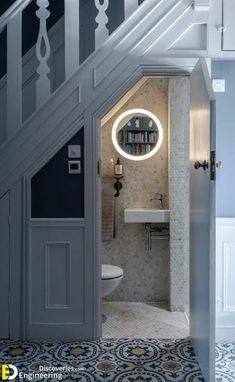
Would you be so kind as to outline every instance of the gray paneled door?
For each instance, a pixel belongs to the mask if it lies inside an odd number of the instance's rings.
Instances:
[[[68,153],[68,148],[67,144],[58,152],[59,174],[65,174],[65,178],[61,178],[61,187],[67,187],[67,198],[71,197],[73,183],[68,187],[67,177],[71,176],[75,183],[79,176],[84,176],[84,211],[78,218],[43,218],[31,217],[30,201],[28,201],[28,242],[26,278],[26,320],[25,335],[26,339],[57,340],[69,340],[96,339],[100,333],[100,309],[93,305],[99,301],[99,291],[100,279],[95,277],[99,269],[96,262],[98,252],[94,242],[95,219],[93,202],[94,198],[92,176],[93,178],[93,158],[91,154],[92,141],[92,127],[90,119],[85,121],[84,136],[84,144],[80,142],[82,155],[80,159],[81,163],[81,172],[76,175],[68,175],[68,156],[62,156],[63,152]],[[31,181],[29,176],[28,195],[31,193],[30,186]],[[81,197],[75,188],[78,202]],[[45,192],[47,192],[48,183],[45,183]]]
[[[0,287],[0,304],[1,308],[0,321],[0,339],[4,339],[9,337],[9,283],[9,257],[10,253],[9,248],[10,239],[9,234],[9,223],[10,207],[9,192],[0,199],[0,278],[1,282]]]
[[[214,248],[215,244],[215,181],[213,180],[214,168],[211,158],[211,154],[215,149],[215,130],[214,97],[208,72],[207,67],[204,61],[199,61],[192,74],[191,79],[191,110],[190,133],[190,323],[191,335],[195,351],[206,382],[214,382],[215,358],[214,360],[215,346],[214,342],[215,332],[215,252]],[[205,167],[195,168],[195,161],[201,164],[205,161]]]

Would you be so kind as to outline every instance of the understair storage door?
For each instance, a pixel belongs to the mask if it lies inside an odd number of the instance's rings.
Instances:
[[[27,339],[38,339],[75,340],[92,338],[91,306],[91,289],[89,285],[88,268],[86,264],[89,258],[87,254],[85,239],[86,223],[84,207],[84,131],[82,127],[71,140],[46,164],[31,178],[31,208],[29,240],[30,244],[28,261],[27,290]]]

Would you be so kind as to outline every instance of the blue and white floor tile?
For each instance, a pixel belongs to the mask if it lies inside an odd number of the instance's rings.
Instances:
[[[235,382],[235,343],[222,343],[216,345],[216,382]]]
[[[79,368],[79,372],[64,372],[61,379],[65,382],[96,382],[100,381],[111,382],[199,382],[203,380],[199,367],[195,358],[191,344],[189,339],[180,340],[132,339],[102,339],[102,340],[91,342],[47,343],[3,341],[0,342],[0,362],[11,363],[18,367],[19,371],[28,372],[39,371],[39,365],[58,367],[72,367]],[[47,378],[45,379],[37,379],[37,381],[53,381],[59,379]]]

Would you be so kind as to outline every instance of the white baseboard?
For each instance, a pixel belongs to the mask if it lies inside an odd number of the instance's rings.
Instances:
[[[217,322],[216,329],[216,342],[235,342],[235,305],[234,296],[235,282],[233,270],[235,265],[235,218],[217,218],[216,221],[216,318]]]
[[[223,342],[227,342],[232,343],[230,342],[235,342],[235,326],[217,326],[216,329],[216,342],[220,343]]]

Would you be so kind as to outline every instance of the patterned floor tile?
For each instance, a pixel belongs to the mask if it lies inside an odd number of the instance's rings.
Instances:
[[[38,372],[41,366],[53,368],[51,374],[55,368],[61,368],[62,372],[55,377],[54,375],[47,375],[43,378],[37,377],[37,381],[51,381],[61,380],[65,382],[149,382],[199,382],[203,380],[200,370],[195,358],[191,344],[189,339],[179,340],[131,339],[103,339],[98,341],[90,342],[48,343],[37,343],[35,342],[25,343],[14,341],[0,341],[0,362],[8,363],[9,362],[17,366],[20,372],[29,373]],[[68,366],[72,369],[67,370]],[[25,377],[24,381],[29,380]]]
[[[235,382],[235,343],[222,343],[216,345],[216,382]]]

